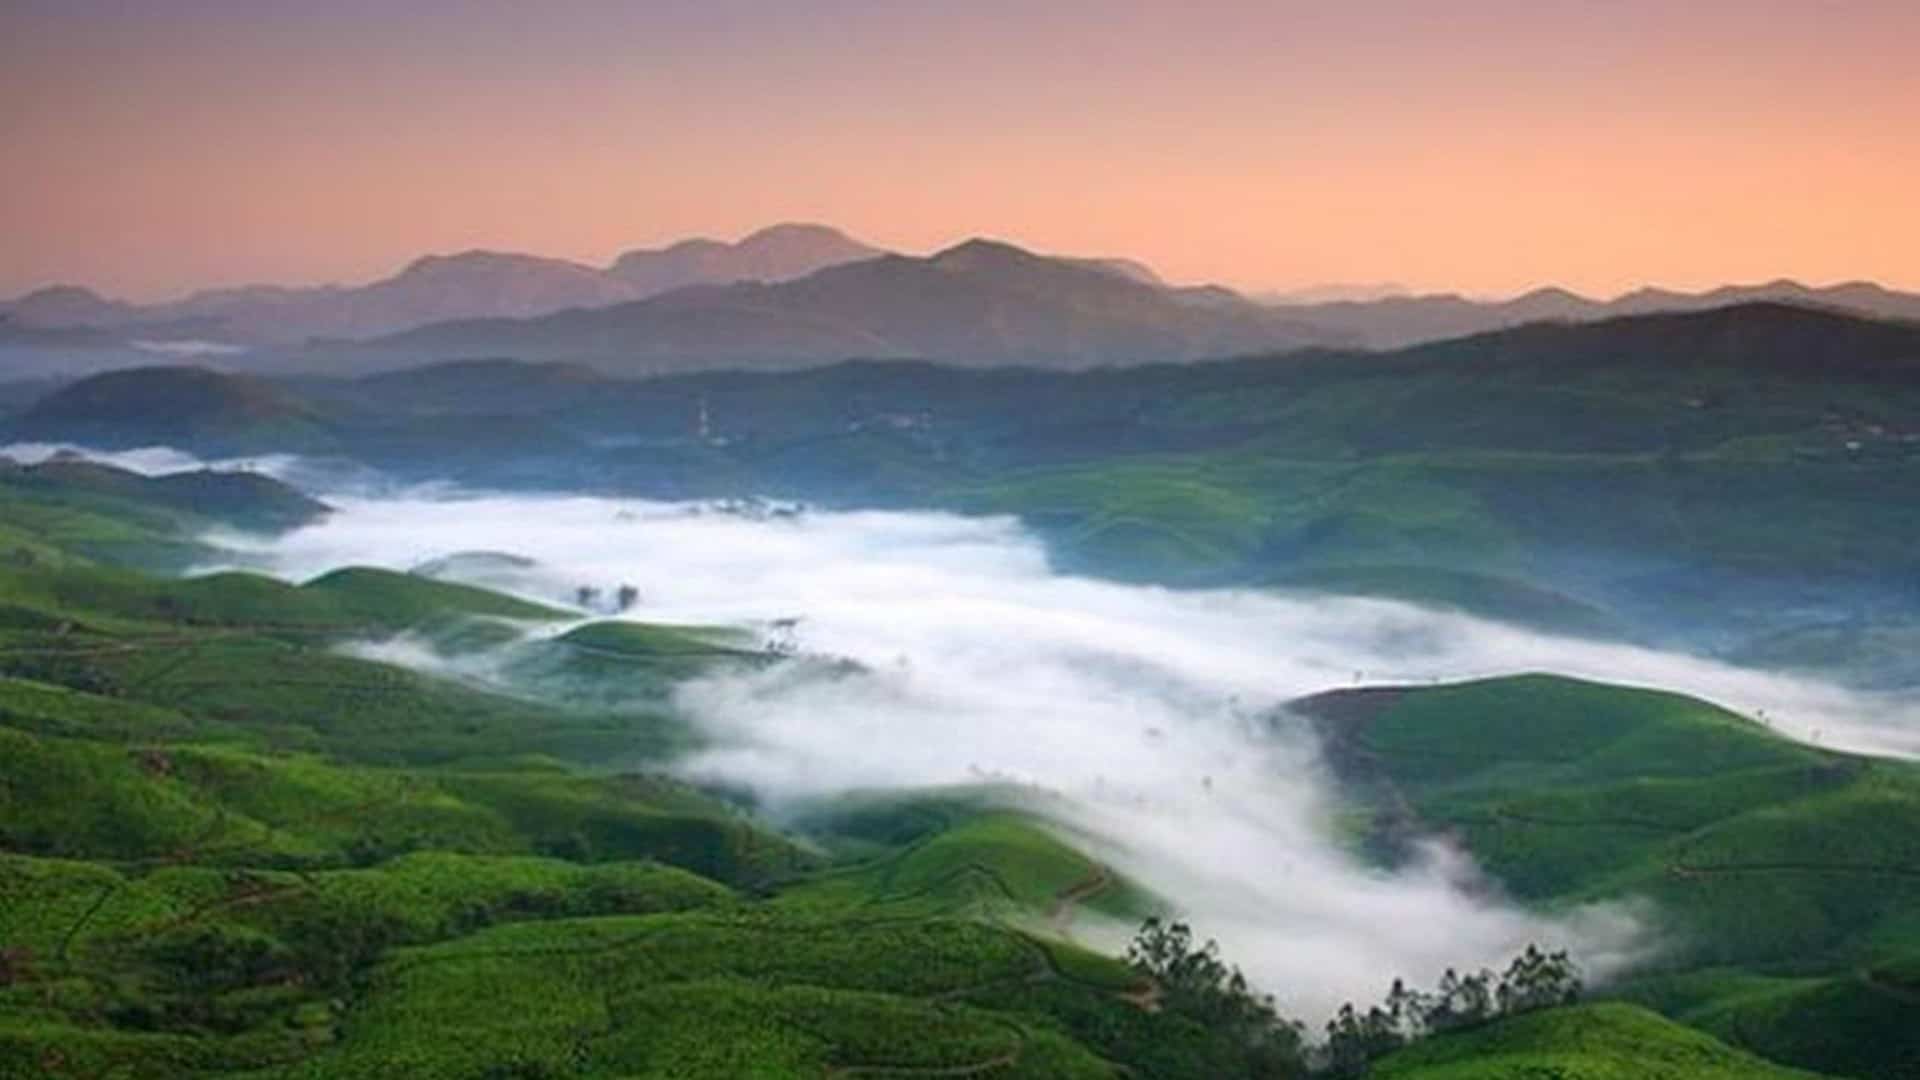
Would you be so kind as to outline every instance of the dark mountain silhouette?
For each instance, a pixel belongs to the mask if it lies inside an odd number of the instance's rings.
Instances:
[[[106,326],[137,321],[141,315],[138,306],[106,299],[90,289],[72,285],[53,285],[32,292],[4,305],[4,312],[10,322],[18,326],[46,329]]]
[[[701,238],[683,241],[661,250],[632,250],[620,256],[606,272],[633,289],[632,300],[694,285],[782,281],[802,277],[830,266],[872,258],[884,253],[826,225],[787,223],[760,230],[733,244]]]
[[[1103,258],[1075,258],[1068,260],[1079,265],[1112,273],[1145,284],[1157,286],[1169,285],[1158,273],[1145,263],[1133,259],[1113,257]]]
[[[487,415],[519,411],[550,411],[587,404],[605,391],[606,376],[588,366],[565,363],[529,363],[504,359],[455,361],[365,376],[346,387],[332,386],[333,380],[315,380],[315,390],[332,389],[345,405],[376,400],[384,411],[406,411],[420,414]]]
[[[1617,316],[1705,310],[1752,302],[1780,302],[1813,307],[1827,307],[1880,318],[1920,321],[1920,295],[1897,292],[1865,281],[1816,288],[1786,279],[1757,285],[1730,285],[1695,294],[1646,287],[1609,301],[1595,300],[1560,288],[1543,288],[1506,301],[1477,301],[1454,295],[1406,296],[1312,304],[1277,304],[1300,319],[1346,335],[1369,348],[1391,348],[1542,321],[1596,321]]]
[[[598,269],[568,261],[501,252],[471,251],[418,259],[391,278],[356,288],[285,289],[257,287],[203,294],[166,306],[167,310],[218,320],[228,338],[251,342],[299,341],[314,337],[358,338],[380,335],[424,323],[478,314],[533,315],[569,307],[603,306],[633,298],[631,290]]]
[[[618,371],[667,371],[719,366],[791,367],[861,356],[917,358],[964,364],[1025,364],[1078,367],[1198,358],[1336,342],[1307,323],[1224,292],[1169,290],[1107,265],[1036,255],[1005,243],[973,239],[926,258],[890,255],[830,268],[788,283],[686,288],[642,302],[521,320],[471,320],[417,329],[372,344],[385,351],[420,354],[504,353],[530,359],[573,358]]]
[[[337,438],[328,421],[308,405],[268,381],[251,376],[222,373],[199,367],[168,366],[124,369],[82,379],[52,392],[6,424],[4,435],[12,441],[71,442],[106,448],[170,445],[208,454],[249,453],[266,446],[289,451],[312,451],[333,448]]]
[[[363,340],[442,321],[483,317],[524,318],[572,308],[605,307],[696,284],[788,280],[827,266],[877,255],[879,251],[824,226],[788,224],[764,229],[733,245],[707,240],[688,241],[661,252],[629,252],[608,268],[525,254],[477,250],[418,258],[394,276],[361,286],[284,287],[264,285],[206,291],[172,302],[144,306],[108,299],[76,286],[56,286],[36,291],[0,307],[21,342],[44,340],[46,331],[83,328],[115,332],[104,344],[122,343],[133,338],[197,337],[253,345],[296,344],[314,338]]]
[[[0,482],[14,489],[54,490],[65,494],[84,492],[170,507],[245,528],[275,531],[306,525],[327,515],[329,506],[282,482],[255,472],[205,469],[149,476],[73,456],[58,455],[36,465],[20,465],[0,455]]]
[[[593,359],[636,370],[806,364],[855,356],[894,355],[988,363],[1088,364],[1180,359],[1311,343],[1390,349],[1542,321],[1594,321],[1622,315],[1701,310],[1760,300],[1825,307],[1881,318],[1920,320],[1920,296],[1862,281],[1815,287],[1786,279],[1692,293],[1648,287],[1605,301],[1551,286],[1497,302],[1449,294],[1408,295],[1391,286],[1340,286],[1249,298],[1219,286],[1171,286],[1149,267],[1130,258],[1026,257],[992,262],[967,255],[971,242],[927,258],[889,255],[826,225],[789,223],[770,226],[733,243],[701,238],[624,253],[606,268],[525,254],[479,250],[419,258],[391,277],[364,285],[291,288],[264,285],[201,292],[171,303],[138,306],[73,285],[50,286],[0,306],[0,347],[91,350],[206,342],[265,347],[269,367],[289,348],[326,345],[343,365],[407,365],[452,353]],[[790,291],[776,287],[856,265],[869,269]],[[1036,260],[1050,268],[1054,280],[1043,285],[1032,272]],[[378,341],[378,349],[355,353],[354,344]],[[996,271],[1013,276],[1004,283],[983,280]]]

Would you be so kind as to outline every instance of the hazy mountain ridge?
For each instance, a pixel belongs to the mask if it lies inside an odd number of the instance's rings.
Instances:
[[[795,367],[857,357],[911,358],[972,365],[1026,364],[1068,368],[1176,360],[1339,343],[1307,323],[1223,291],[1200,294],[1159,286],[1109,262],[1047,257],[996,241],[973,239],[927,257],[889,255],[833,267],[785,283],[695,287],[612,308],[561,312],[531,320],[487,319],[428,326],[367,344],[369,348],[416,355],[511,354],[524,358],[586,360],[622,373],[654,373],[715,367]]]
[[[260,366],[284,370],[400,368],[449,357],[518,353],[535,358],[595,362],[635,374],[722,367],[794,367],[868,356],[1070,367],[1173,361],[1319,345],[1391,349],[1542,321],[1590,322],[1625,315],[1699,310],[1761,300],[1828,307],[1881,318],[1920,320],[1920,297],[1865,281],[1814,287],[1786,279],[1689,293],[1648,286],[1604,301],[1552,286],[1497,302],[1449,294],[1414,295],[1392,284],[1323,287],[1250,296],[1216,285],[1173,285],[1137,259],[1038,255],[998,241],[973,239],[926,257],[893,255],[820,224],[772,225],[731,244],[702,237],[622,254],[606,268],[528,254],[478,250],[420,257],[391,277],[360,286],[256,286],[211,290],[163,304],[131,305],[70,284],[43,288],[0,307],[0,344],[32,349],[125,349],[181,340],[261,346]]]
[[[704,238],[688,239],[662,249],[636,249],[620,255],[607,270],[607,274],[626,283],[634,292],[625,299],[638,299],[693,285],[753,281],[772,282],[802,277],[827,267],[876,257],[885,253],[828,226],[789,223],[764,228],[731,245]]]
[[[948,362],[1075,367],[1188,360],[1316,346],[1394,349],[1542,322],[1594,322],[1626,316],[1699,311],[1751,303],[1784,303],[1904,321],[1920,320],[1920,297],[1861,282],[1816,288],[1789,281],[1688,293],[1646,288],[1606,302],[1550,286],[1498,303],[1453,296],[1399,296],[1300,304],[1260,302],[1222,286],[1170,286],[1145,266],[1126,260],[1042,256],[1000,241],[972,239],[925,258],[899,255],[848,263],[763,289],[684,290],[611,309],[559,313],[536,320],[494,319],[416,328],[369,346],[450,353],[522,352],[544,359],[585,360],[638,374],[717,367],[788,367],[860,357],[914,358]]]
[[[363,376],[242,380],[231,395],[209,392],[207,370],[153,368],[74,382],[0,424],[0,437],[130,448],[165,443],[208,455],[254,455],[295,445],[420,480],[449,477],[487,487],[560,486],[682,498],[761,494],[847,505],[929,505],[1022,516],[1050,539],[1062,564],[1101,574],[1187,583],[1299,585],[1338,580],[1345,589],[1469,606],[1528,621],[1665,628],[1752,622],[1752,640],[1829,623],[1837,604],[1905,604],[1911,566],[1909,472],[1920,459],[1920,327],[1780,304],[1750,304],[1703,312],[1624,317],[1593,324],[1543,323],[1392,352],[1312,350],[1199,364],[1098,369],[970,368],[919,361],[843,363],[787,372],[702,371],[640,380],[573,364],[497,359],[449,362]],[[1791,564],[1796,580],[1776,597],[1814,614],[1782,627],[1771,601],[1731,613],[1751,574],[1766,575]],[[1852,665],[1873,682],[1914,677],[1890,655]],[[1005,257],[978,249],[958,261]]]
[[[112,447],[192,443],[213,452],[246,452],[266,445],[308,451],[334,444],[328,422],[313,409],[270,382],[251,376],[227,374],[196,367],[151,367],[115,371],[74,382],[47,395],[9,425],[10,437],[27,441],[75,442]]]
[[[827,226],[784,224],[760,230],[733,244],[705,239],[684,241],[662,251],[628,251],[607,268],[529,254],[482,250],[419,257],[393,276],[360,286],[289,287],[261,285],[201,291],[177,301],[143,305],[108,299],[89,289],[70,285],[49,286],[0,307],[0,312],[18,327],[39,331],[77,327],[131,331],[148,324],[191,322],[193,334],[248,344],[292,344],[315,338],[357,339],[380,336],[431,323],[477,317],[530,317],[570,308],[605,307],[696,284],[721,284],[751,280],[780,281],[843,262],[872,257],[880,252]]]
[[[1776,302],[1832,308],[1878,318],[1920,320],[1920,294],[1898,292],[1870,282],[1849,282],[1826,286],[1811,286],[1785,279],[1754,285],[1728,285],[1694,293],[1649,287],[1635,290],[1610,300],[1598,300],[1556,286],[1537,289],[1511,299],[1499,301],[1476,300],[1452,294],[1403,295],[1302,304],[1269,298],[1268,302],[1333,331],[1343,332],[1369,348],[1393,348],[1542,321],[1590,322],[1622,316],[1695,311],[1755,302]]]

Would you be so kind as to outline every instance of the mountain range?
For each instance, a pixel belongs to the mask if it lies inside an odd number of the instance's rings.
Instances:
[[[258,286],[203,292],[169,303],[140,305],[109,299],[77,286],[52,286],[0,306],[0,347],[77,352],[136,348],[167,353],[253,351],[242,366],[277,371],[367,371],[458,358],[501,356],[585,362],[630,375],[706,369],[798,367],[862,357],[1069,368],[1187,360],[1309,347],[1390,349],[1542,321],[1585,322],[1626,315],[1699,310],[1753,302],[1783,302],[1902,320],[1920,320],[1920,296],[1861,281],[1818,288],[1786,280],[1690,293],[1646,287],[1606,301],[1547,287],[1504,301],[1402,293],[1396,285],[1347,286],[1250,297],[1219,286],[1174,286],[1138,261],[1041,255],[995,240],[972,239],[926,257],[885,252],[823,225],[782,223],[732,243],[699,239],[623,254],[605,267],[525,254],[481,251],[421,257],[391,277],[358,287],[293,288]],[[62,362],[46,370],[80,370],[90,365]]]
[[[695,371],[648,379],[566,362],[468,360],[357,376],[265,375],[162,366],[0,389],[0,440],[133,449],[162,443],[217,460],[285,452],[414,481],[453,480],[485,489],[568,488],[667,498],[775,497],[856,506],[910,506],[1017,515],[1047,538],[1057,565],[1102,576],[1217,586],[1334,582],[1340,589],[1458,605],[1582,632],[1600,625],[1735,656],[1743,649],[1795,649],[1879,684],[1902,675],[1903,638],[1811,651],[1804,635],[1851,633],[1835,613],[1920,603],[1920,559],[1909,541],[1920,521],[1910,494],[1920,449],[1920,326],[1795,305],[1760,303],[1578,323],[1539,323],[1393,351],[1311,350],[1214,362],[1069,371],[864,361],[773,372]],[[973,251],[995,265],[1006,252]]]
[[[716,367],[793,367],[857,357],[911,358],[974,365],[1018,364],[1067,368],[1189,359],[1342,342],[1287,312],[1261,306],[1224,290],[1175,289],[1148,278],[1140,269],[1100,261],[1047,257],[991,240],[971,240],[927,257],[888,255],[834,266],[791,281],[685,288],[631,303],[524,319],[494,318],[436,324],[365,343],[358,351],[409,358],[508,354],[525,359],[583,359],[609,370],[653,373]]]
[[[1697,293],[1645,287],[1608,300],[1592,299],[1561,288],[1542,288],[1508,300],[1475,300],[1457,295],[1383,296],[1374,299],[1279,305],[1301,319],[1369,348],[1393,348],[1541,321],[1587,322],[1622,316],[1705,310],[1759,301],[1836,309],[1863,315],[1907,321],[1920,320],[1920,294],[1897,292],[1869,282],[1851,282],[1821,287],[1784,279],[1759,284],[1722,286]]]
[[[39,290],[0,307],[13,329],[117,329],[134,336],[195,337],[246,345],[286,345],[314,338],[361,339],[444,321],[481,317],[531,317],[569,308],[604,307],[692,285],[787,280],[833,265],[880,255],[878,250],[819,224],[781,224],[760,230],[735,243],[693,238],[662,249],[629,250],[606,267],[526,254],[478,250],[419,258],[393,276],[362,286],[283,287],[262,285],[199,292],[177,301],[143,306],[107,299],[88,289],[64,284]]]

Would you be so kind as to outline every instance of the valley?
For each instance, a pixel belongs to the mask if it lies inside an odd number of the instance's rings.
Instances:
[[[0,2],[0,1076],[0,1080],[1920,1080],[1920,213],[1920,4],[1887,0],[1640,2],[1119,0],[948,4],[742,0],[151,4]]]
[[[1636,1075],[1897,1075],[1914,1048],[1846,1032],[1897,1030],[1911,1005],[1919,774],[1905,761],[1912,722],[1900,695],[1670,651],[1611,609],[1537,586],[1490,588],[1483,568],[1324,570],[1254,589],[1218,546],[1182,544],[1148,565],[1072,544],[1047,510],[1007,516],[976,487],[850,487],[824,506],[815,482],[761,485],[724,446],[678,474],[690,493],[732,482],[809,502],[663,501],[656,495],[514,490],[506,454],[465,475],[497,487],[428,486],[372,456],[268,454],[283,400],[320,432],[340,421],[310,388],[225,389],[172,434],[309,485],[305,492],[258,473],[201,471],[191,453],[100,449],[94,463],[25,446],[5,473],[4,665],[6,978],[0,1066],[20,1075],[391,1075],[742,1075],[1275,1075],[1250,1041],[1164,1003],[1165,986],[1119,959],[1144,918],[1188,919],[1317,1043],[1335,1007],[1504,961],[1530,944],[1571,950],[1599,1003],[1497,1020],[1370,1055],[1378,1076],[1481,1075],[1479,1067],[1625,1069]],[[1116,460],[1062,488],[1057,465],[1036,465],[1025,499],[1071,508],[1080,489],[1127,500],[1120,519],[1186,531],[1240,510],[1226,488],[1172,498],[1167,462]],[[913,492],[944,490],[964,514],[912,510]],[[1182,590],[1142,583],[1176,564],[1198,571]],[[753,398],[702,388],[740,416]],[[450,461],[436,448],[413,460],[421,475]]]

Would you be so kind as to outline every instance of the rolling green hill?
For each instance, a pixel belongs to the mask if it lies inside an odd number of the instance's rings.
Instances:
[[[7,422],[5,433],[9,441],[73,442],[108,448],[168,445],[216,457],[267,451],[308,452],[336,448],[340,441],[331,424],[319,412],[263,380],[191,367],[149,367],[111,372],[83,379],[56,390]]]
[[[1367,1074],[1380,1080],[1707,1080],[1789,1080],[1816,1075],[1774,1065],[1640,1009],[1616,1003],[1545,1011],[1500,1021],[1478,1030],[1438,1036],[1384,1059]]]
[[[559,630],[575,617],[494,593],[391,572],[346,568],[297,586],[250,573],[164,579],[101,563],[93,527],[114,524],[127,546],[186,543],[193,523],[134,485],[107,495],[48,482],[28,492],[0,486],[0,507],[67,498],[58,520],[8,514],[35,550],[0,576],[0,1077],[653,1075],[994,1072],[1010,1076],[1112,1076],[1115,1061],[1177,1062],[1169,1077],[1231,1075],[1236,1049],[1191,1020],[1143,1012],[1127,966],[1067,942],[1076,908],[1131,904],[1121,884],[1030,820],[959,799],[898,840],[821,832],[827,848],[794,839],[717,796],[662,776],[658,767],[693,736],[675,716],[632,699],[716,663],[767,662],[753,639],[724,628],[589,622],[524,646],[573,661],[568,679],[617,681],[624,708],[571,704],[434,679],[335,650],[341,641],[488,621]],[[890,835],[917,810],[879,807],[863,820]],[[982,882],[1009,890],[983,904]]]
[[[1449,606],[1563,632],[1629,637],[1735,654],[1767,642],[1771,660],[1896,686],[1920,684],[1920,674],[1896,647],[1859,660],[1831,646],[1832,635],[1920,623],[1920,562],[1904,539],[1920,527],[1911,492],[1920,452],[1920,328],[1785,304],[1754,303],[1575,325],[1534,325],[1383,353],[1324,351],[1074,373],[870,361],[781,374],[709,373],[673,378],[570,383],[564,396],[477,387],[460,404],[502,432],[496,449],[474,446],[462,425],[412,425],[401,438],[384,429],[415,419],[418,402],[384,412],[377,391],[348,382],[287,384],[364,418],[352,452],[402,475],[510,486],[562,486],[668,496],[789,495],[828,505],[935,507],[1017,515],[1039,531],[1064,569],[1159,583],[1347,588]]]
[[[663,774],[700,737],[670,706],[675,682],[720,666],[789,662],[749,631],[600,620],[426,577],[349,566],[300,585],[250,573],[155,577],[209,559],[209,528],[289,529],[325,509],[260,478],[151,478],[59,462],[0,472],[0,1076],[1088,1076],[1261,1076],[1231,1028],[1173,1009],[1125,963],[1076,944],[1094,917],[1134,921],[1168,904],[1111,872],[1007,793],[973,789],[849,798],[775,825],[736,794],[695,788]],[[776,378],[723,375],[577,391],[552,414],[463,400],[516,415],[508,450],[473,446],[470,416],[403,431],[368,401],[287,415],[281,387],[210,391],[240,420],[209,422],[208,447],[236,431],[276,449],[310,417],[373,459],[426,473],[457,460],[463,475],[724,493],[730,485],[866,502],[1017,512],[1048,536],[1062,565],[1115,576],[1396,595],[1578,633],[1631,635],[1676,623],[1780,631],[1777,612],[1837,607],[1868,623],[1911,602],[1913,331],[1769,307],[1581,328],[1536,328],[1386,356],[1318,355],[1071,376],[860,365]],[[1543,910],[1614,898],[1646,903],[1663,948],[1597,1006],[1552,1009],[1438,1037],[1377,1063],[1376,1076],[1801,1076],[1751,1057],[1862,1079],[1912,1075],[1920,947],[1920,770],[1806,747],[1707,702],[1537,675],[1450,686],[1345,691],[1303,701],[1352,800],[1364,855],[1389,864],[1433,831],[1455,838],[1516,901]],[[441,652],[499,649],[486,680],[452,681],[378,662],[347,646],[400,635]],[[722,435],[689,439],[690,408],[703,398]]]
[[[1455,838],[1515,896],[1545,906],[1622,897],[1649,902],[1664,947],[1657,962],[1613,990],[1774,1058],[1818,1070],[1863,1077],[1906,1076],[1915,1048],[1902,1036],[1858,1037],[1877,1023],[1913,1013],[1916,1003],[1903,976],[1920,953],[1920,766],[1818,750],[1779,737],[1756,722],[1682,696],[1531,675],[1444,687],[1338,691],[1297,704],[1323,733],[1332,763],[1372,815],[1371,849],[1388,859],[1411,836],[1436,830]]]
[[[0,456],[0,503],[7,512],[0,520],[0,547],[10,551],[14,565],[31,565],[33,559],[89,561],[175,570],[209,553],[199,536],[213,526],[272,534],[322,519],[329,507],[283,483],[253,473],[202,471],[152,477],[96,463],[57,458],[27,467]]]
[[[222,404],[210,413],[184,412],[173,442],[201,448],[235,427],[258,433],[255,449],[310,450],[289,411],[322,418],[337,441],[323,448],[411,478],[675,496],[794,496],[829,505],[932,506],[1018,515],[1045,535],[1057,560],[1070,570],[1165,583],[1361,587],[1370,594],[1433,601],[1560,631],[1636,637],[1733,652],[1766,641],[1791,665],[1852,669],[1824,640],[1852,622],[1920,621],[1920,561],[1901,539],[1920,527],[1910,493],[1920,450],[1920,328],[1774,302],[1514,329],[1383,353],[1313,351],[1197,364],[1060,372],[869,361],[780,374],[722,372],[638,381],[492,361],[456,394],[459,414],[422,414],[432,401],[384,391],[400,376],[259,384],[205,373],[124,375],[185,382]],[[90,425],[126,432],[115,381],[82,380],[27,411],[45,438],[85,439]],[[1888,686],[1920,679],[1896,654],[1876,657],[1862,676]],[[444,385],[444,374],[427,370],[420,385]],[[492,437],[469,438],[478,417]]]

